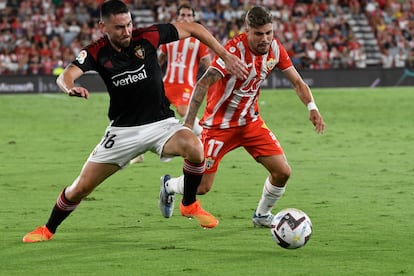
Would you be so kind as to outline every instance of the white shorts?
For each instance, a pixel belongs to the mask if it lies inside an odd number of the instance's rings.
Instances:
[[[103,163],[116,164],[122,168],[129,164],[129,161],[137,156],[146,152],[151,151],[159,155],[162,161],[170,161],[173,156],[163,156],[163,149],[166,142],[178,131],[184,129],[189,129],[185,127],[175,118],[169,118],[164,120],[149,124],[139,126],[127,127],[117,127],[109,125],[106,130],[103,138],[90,155],[88,161],[99,163]]]

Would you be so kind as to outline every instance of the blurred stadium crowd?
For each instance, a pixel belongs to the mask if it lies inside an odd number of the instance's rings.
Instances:
[[[299,69],[362,68],[373,66],[388,68],[399,67],[414,68],[414,0],[194,0],[189,2],[196,10],[196,19],[211,31],[219,41],[224,41],[243,31],[243,18],[246,10],[253,5],[260,5],[268,7],[274,15],[275,35],[285,46],[294,63]],[[98,27],[100,1],[84,0],[79,1],[71,0],[0,0],[0,75],[29,74],[59,74],[63,69],[78,53],[82,46],[102,35]],[[173,22],[179,1],[166,0],[126,0],[131,7],[135,27],[139,27],[161,22]]]

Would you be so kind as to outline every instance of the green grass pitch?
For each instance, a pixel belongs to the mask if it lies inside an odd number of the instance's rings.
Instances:
[[[226,156],[222,163],[212,190],[208,195],[199,197],[204,207],[220,219],[219,227],[209,230],[200,228],[196,222],[180,217],[177,206],[172,219],[161,218],[157,203],[160,175],[167,173],[177,176],[182,172],[182,158],[176,158],[168,163],[163,163],[152,153],[145,154],[145,163],[133,165],[119,172],[98,187],[61,226],[52,241],[35,244],[24,244],[21,240],[25,233],[46,222],[55,201],[62,188],[72,183],[90,152],[102,136],[107,123],[108,96],[104,93],[93,93],[89,100],[68,97],[62,94],[26,95],[0,95],[0,275],[302,275],[414,275],[414,91],[413,87],[397,88],[378,88],[314,89],[313,92],[328,129],[324,135],[317,135],[308,119],[308,112],[292,90],[263,90],[260,101],[261,114],[283,145],[292,169],[292,175],[285,194],[275,207],[274,211],[289,207],[296,207],[304,210],[310,217],[314,226],[312,238],[305,247],[295,250],[286,250],[278,247],[273,241],[268,229],[252,228],[251,217],[260,195],[267,172],[242,149],[238,149]]]

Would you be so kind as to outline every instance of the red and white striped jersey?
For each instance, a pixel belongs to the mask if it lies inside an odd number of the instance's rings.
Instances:
[[[267,54],[261,55],[255,55],[249,50],[247,42],[247,36],[244,32],[226,43],[225,48],[231,53],[237,56],[248,64],[250,69],[247,80],[240,80],[226,71],[223,60],[215,56],[210,66],[219,71],[224,76],[209,88],[207,96],[207,103],[202,120],[200,122],[205,128],[218,128],[222,129],[246,125],[251,122],[256,121],[259,115],[258,99],[260,92],[260,86],[267,78],[273,69],[277,68],[283,71],[293,65],[285,49],[278,40],[274,38]]]
[[[183,40],[179,40],[168,44],[161,45],[160,50],[163,53],[167,55],[167,59],[168,64],[164,78],[163,77],[164,84],[187,84],[194,88],[196,80],[200,59],[210,55],[208,47],[193,37],[190,37]]]

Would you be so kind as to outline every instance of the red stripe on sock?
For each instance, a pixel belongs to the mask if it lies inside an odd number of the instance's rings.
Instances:
[[[186,173],[194,175],[201,175],[204,173],[205,169],[205,161],[204,161],[200,163],[193,163],[185,159],[184,161],[183,170]]]
[[[65,192],[65,190],[63,190],[57,199],[56,204],[56,206],[60,209],[64,211],[72,211],[81,203],[79,202],[75,203],[70,201],[66,199],[64,194]]]

